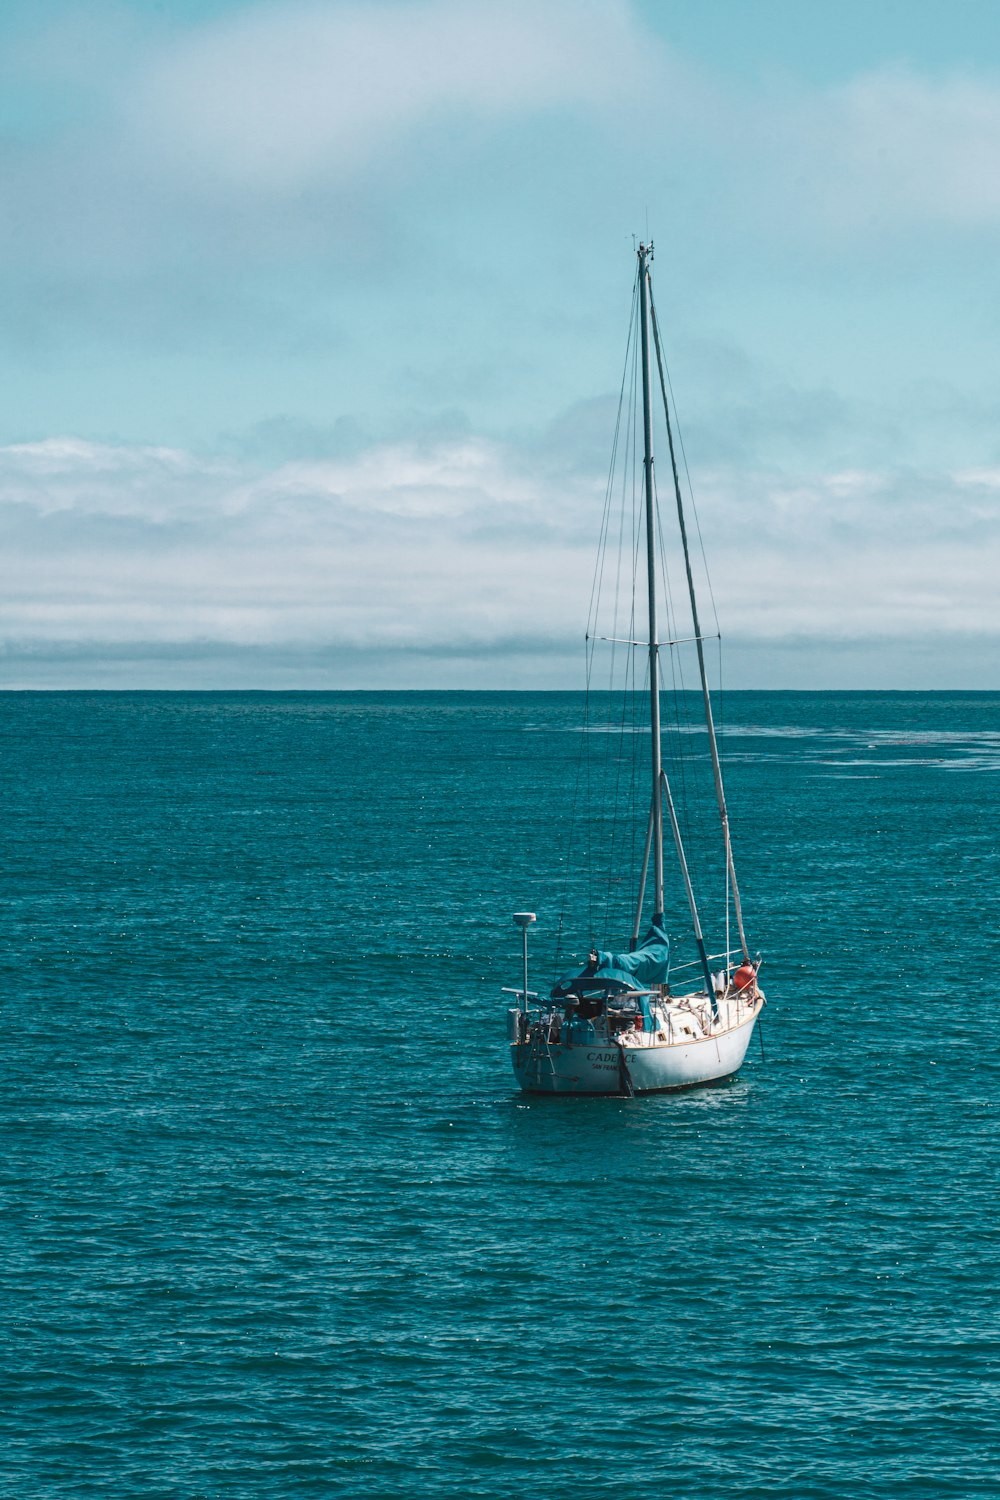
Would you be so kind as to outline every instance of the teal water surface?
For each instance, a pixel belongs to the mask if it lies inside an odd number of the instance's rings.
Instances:
[[[739,1078],[708,1090],[630,1100],[531,1099],[515,1092],[506,1054],[502,986],[519,982],[515,908],[537,910],[533,979],[549,982],[562,889],[574,907],[563,947],[585,943],[594,883],[573,803],[582,705],[574,694],[0,694],[4,830],[2,1266],[5,1319],[0,1402],[0,1494],[21,1497],[373,1497],[849,1497],[998,1496],[997,1021],[999,695],[732,693],[725,702],[725,761],[750,937],[765,953],[764,1058],[756,1043]]]

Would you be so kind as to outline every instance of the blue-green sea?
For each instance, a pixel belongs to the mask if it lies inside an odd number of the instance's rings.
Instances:
[[[584,901],[587,833],[570,815],[579,779],[581,700],[576,694],[8,693],[0,697],[3,826],[0,1495],[185,1500],[663,1497],[898,1497],[1000,1496],[1000,1233],[997,1216],[1000,694],[729,693],[721,716],[727,783],[745,911],[769,1004],[741,1075],[720,1087],[641,1099],[533,1099],[516,1093],[506,1053],[503,986],[520,982],[514,909],[536,910],[531,980],[549,983],[562,893]],[[575,953],[591,934],[570,912],[563,945]]]

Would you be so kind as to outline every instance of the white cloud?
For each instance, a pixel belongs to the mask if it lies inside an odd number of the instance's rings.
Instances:
[[[779,255],[800,244],[875,246],[918,228],[994,229],[1000,222],[1000,78],[982,70],[935,78],[897,67],[874,69],[823,89],[789,78],[722,80],[663,43],[629,0],[516,0],[499,7],[468,0],[380,0],[336,5],[272,0],[205,21],[148,29],[102,6],[75,16],[71,57],[55,26],[7,65],[12,88],[26,67],[33,86],[53,100],[45,130],[0,143],[10,208],[0,229],[0,255],[30,278],[50,267],[68,279],[60,295],[44,292],[57,321],[62,303],[98,298],[101,323],[114,326],[118,305],[143,326],[184,295],[175,281],[225,267],[225,282],[199,306],[201,322],[260,264],[342,265],[378,276],[380,238],[414,236],[425,202],[466,194],[470,235],[498,215],[521,234],[539,182],[575,225],[594,202],[616,215],[679,200],[691,232],[744,249],[747,235]],[[507,129],[527,124],[533,132],[519,172],[497,175],[499,143]],[[156,272],[161,297],[143,296],[143,278]],[[568,133],[549,128],[562,114],[574,122]]]
[[[0,622],[8,663],[53,650],[186,652],[283,649],[289,654],[347,650],[416,654],[462,649],[474,654],[538,647],[570,653],[582,637],[603,483],[550,460],[529,477],[522,458],[503,445],[468,439],[431,448],[393,446],[368,450],[349,462],[283,464],[264,472],[236,462],[222,466],[173,450],[104,447],[67,440],[0,448],[0,512],[7,540],[0,564]],[[988,634],[1000,606],[1000,523],[982,498],[1000,486],[995,472],[914,477],[917,499],[897,477],[863,471],[791,477],[723,471],[702,476],[699,507],[725,636],[730,642],[846,641]]]
[[[849,219],[859,229],[870,223],[951,223],[960,226],[995,225],[1000,219],[1000,80],[991,76],[955,75],[934,80],[900,68],[874,71],[831,92],[830,177],[818,186],[832,216]]]
[[[111,447],[65,440],[0,448],[0,508],[8,540],[0,566],[4,601],[0,624],[9,649],[33,651],[57,643],[158,645],[164,642],[229,646],[277,643],[436,647],[458,638],[489,648],[505,632],[523,633],[526,607],[544,635],[553,629],[551,572],[566,568],[567,544],[548,541],[527,555],[519,542],[543,499],[540,484],[529,485],[503,450],[482,441],[429,449],[393,447],[365,452],[353,463],[288,463],[263,473],[238,464],[219,465],[171,450]]]
[[[511,460],[496,444],[477,439],[440,447],[415,447],[398,444],[372,449],[350,463],[318,462],[285,464],[258,482],[254,491],[261,496],[323,496],[353,510],[369,514],[431,520],[464,517],[495,501],[505,514],[514,506],[529,507],[538,501],[538,484],[504,466]]]
[[[126,117],[141,140],[184,171],[291,194],[307,182],[369,170],[373,155],[390,143],[400,143],[414,127],[445,115],[477,121],[572,104],[606,104],[645,71],[641,34],[629,7],[619,0],[580,4],[580,0],[510,1],[502,6],[484,6],[476,0],[389,0],[374,4],[272,4],[237,12],[191,33],[135,77],[127,97]]]
[[[695,152],[700,135],[709,172],[731,211],[739,209],[740,223],[766,239],[782,238],[874,247],[917,229],[994,230],[1000,223],[1000,74],[970,69],[937,78],[899,65],[878,67],[821,88],[808,88],[790,76],[770,80],[766,92],[743,84],[728,92],[708,78],[689,98]]]
[[[722,583],[715,591],[724,601],[725,633],[774,640],[808,636],[816,641],[906,639],[932,633],[942,637],[996,633],[995,621],[1000,617],[1000,512],[983,504],[980,475],[862,470],[793,476],[725,472],[704,475],[701,508],[706,535],[721,542]]]

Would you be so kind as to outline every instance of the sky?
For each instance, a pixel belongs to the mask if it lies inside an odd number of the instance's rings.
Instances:
[[[4,0],[0,23],[0,687],[571,688],[582,685],[583,640],[632,291],[635,237],[654,240],[657,303],[724,643],[726,685],[739,688],[998,688],[1000,674],[1000,8],[991,0],[837,0],[504,0],[170,0]]]

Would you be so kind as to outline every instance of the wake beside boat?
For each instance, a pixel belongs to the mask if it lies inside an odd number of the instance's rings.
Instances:
[[[508,1012],[508,1043],[515,1077],[523,1090],[536,1093],[635,1094],[716,1082],[740,1067],[765,1000],[758,984],[759,953],[753,959],[746,943],[684,506],[674,446],[668,389],[650,278],[652,246],[640,245],[629,349],[641,372],[642,452],[641,507],[634,543],[643,542],[645,582],[639,580],[639,546],[629,543],[632,566],[630,614],[624,638],[617,631],[601,640],[629,648],[627,694],[644,698],[649,712],[642,725],[651,745],[649,804],[630,944],[626,951],[591,950],[586,964],[553,985],[547,1005],[528,989],[528,928],[537,920],[529,911],[514,914],[522,933],[523,984]],[[725,945],[721,952],[709,954],[702,925],[679,814],[663,752],[661,677],[664,651],[694,644],[704,729],[721,832],[721,867],[725,883]],[[668,639],[661,640],[658,627],[658,581],[666,589],[654,476],[651,341],[654,347],[672,470],[679,550],[683,560],[691,634],[680,639],[668,603]],[[673,963],[665,915],[664,827],[669,826],[695,957],[688,963]],[[645,592],[649,635],[637,641],[635,623],[636,592]],[[653,868],[652,912],[643,937],[643,912],[651,858]],[[637,649],[646,658],[647,683],[639,683],[633,666]],[[588,628],[588,692],[593,643],[599,638]],[[730,916],[735,920],[738,946],[730,946]],[[602,540],[608,540],[608,512],[602,528]]]

